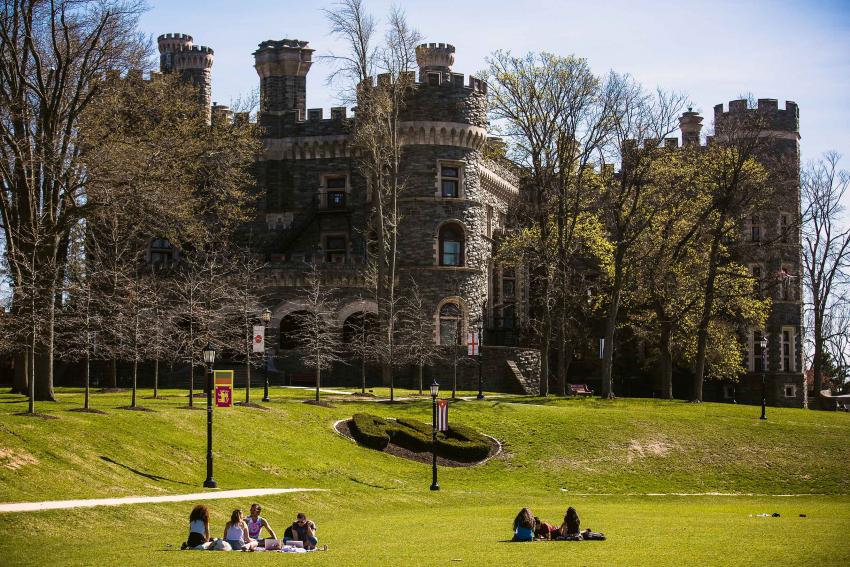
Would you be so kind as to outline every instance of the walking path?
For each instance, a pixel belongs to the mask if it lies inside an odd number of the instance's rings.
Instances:
[[[25,512],[86,507],[107,506],[115,506],[129,504],[141,504],[236,498],[244,498],[275,494],[300,492],[323,491],[325,489],[305,488],[267,488],[263,489],[245,489],[214,491],[210,491],[198,493],[140,497],[126,497],[93,499],[50,501],[10,503],[0,504],[0,513],[9,512]]]

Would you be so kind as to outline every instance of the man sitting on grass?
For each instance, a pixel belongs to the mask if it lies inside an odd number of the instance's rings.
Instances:
[[[310,550],[315,549],[318,542],[316,535],[316,527],[315,523],[308,519],[304,513],[298,512],[296,521],[292,525],[292,530],[294,539],[302,541],[305,549]]]

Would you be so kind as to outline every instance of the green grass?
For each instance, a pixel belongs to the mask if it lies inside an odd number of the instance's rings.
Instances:
[[[845,543],[850,524],[850,415],[769,408],[767,421],[760,421],[758,407],[656,401],[503,397],[452,403],[448,418],[500,439],[505,451],[484,466],[440,470],[441,492],[430,493],[430,467],[359,447],[332,432],[331,424],[356,412],[430,420],[430,398],[393,403],[334,401],[333,409],[299,403],[313,396],[309,391],[272,388],[269,411],[237,407],[215,412],[215,478],[221,488],[314,487],[329,491],[261,497],[265,515],[280,532],[298,511],[307,511],[318,523],[320,539],[332,550],[297,559],[314,565],[436,565],[459,559],[466,565],[562,564],[567,560],[581,564],[653,565],[787,563],[838,565],[850,563],[850,548]],[[60,418],[48,420],[13,415],[26,407],[23,397],[0,394],[0,498],[1,502],[197,492],[204,477],[205,412],[180,409],[186,402],[185,392],[163,391],[164,399],[146,399],[151,391],[142,392],[140,402],[156,412],[133,412],[116,408],[128,404],[129,394],[94,394],[93,405],[108,415],[68,412],[82,401],[78,390],[60,390],[58,403],[38,405],[37,410]],[[174,552],[185,535],[190,502],[0,515],[0,564],[41,564],[48,555],[53,564],[265,564],[281,560],[277,554],[219,554]],[[576,506],[585,526],[607,533],[607,542],[508,544],[510,523],[519,508],[526,505],[543,518],[559,524],[567,505]],[[249,501],[210,500],[215,536],[234,507],[248,508]],[[716,493],[753,496],[645,496],[650,493]],[[756,513],[780,511],[781,518],[755,517]]]

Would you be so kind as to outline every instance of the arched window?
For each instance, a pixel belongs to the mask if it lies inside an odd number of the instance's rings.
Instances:
[[[343,324],[342,333],[343,344],[354,344],[358,346],[362,346],[374,338],[377,333],[377,318],[375,314],[364,312],[356,312],[346,318]]]
[[[279,342],[281,350],[289,350],[298,348],[300,343],[304,319],[308,312],[300,311],[291,313],[281,318],[279,330]]]
[[[439,234],[439,265],[444,266],[464,266],[464,235],[462,227],[452,222],[441,227]]]
[[[439,345],[448,346],[461,344],[461,324],[462,320],[460,307],[455,303],[449,302],[441,306],[438,314],[439,334]]]

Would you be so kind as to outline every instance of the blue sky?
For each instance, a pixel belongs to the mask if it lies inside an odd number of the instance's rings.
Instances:
[[[544,51],[586,57],[597,74],[611,69],[630,73],[646,85],[685,91],[710,124],[713,105],[750,93],[757,97],[796,101],[800,105],[803,159],[809,160],[832,148],[846,155],[844,166],[850,169],[850,0],[826,1],[737,1],[611,0],[583,1],[430,0],[397,2],[428,41],[453,43],[457,49],[454,71],[469,74],[484,68],[487,54],[499,48],[517,53]],[[336,48],[320,9],[333,2],[275,1],[149,1],[150,10],[142,19],[142,29],[154,37],[165,32],[190,33],[197,43],[215,48],[212,99],[224,104],[258,86],[251,53],[262,40],[287,38],[307,39],[318,55]],[[329,68],[315,63],[308,78],[308,108],[336,106],[335,93],[324,84]],[[384,0],[364,0],[375,17],[384,17],[392,3]]]

